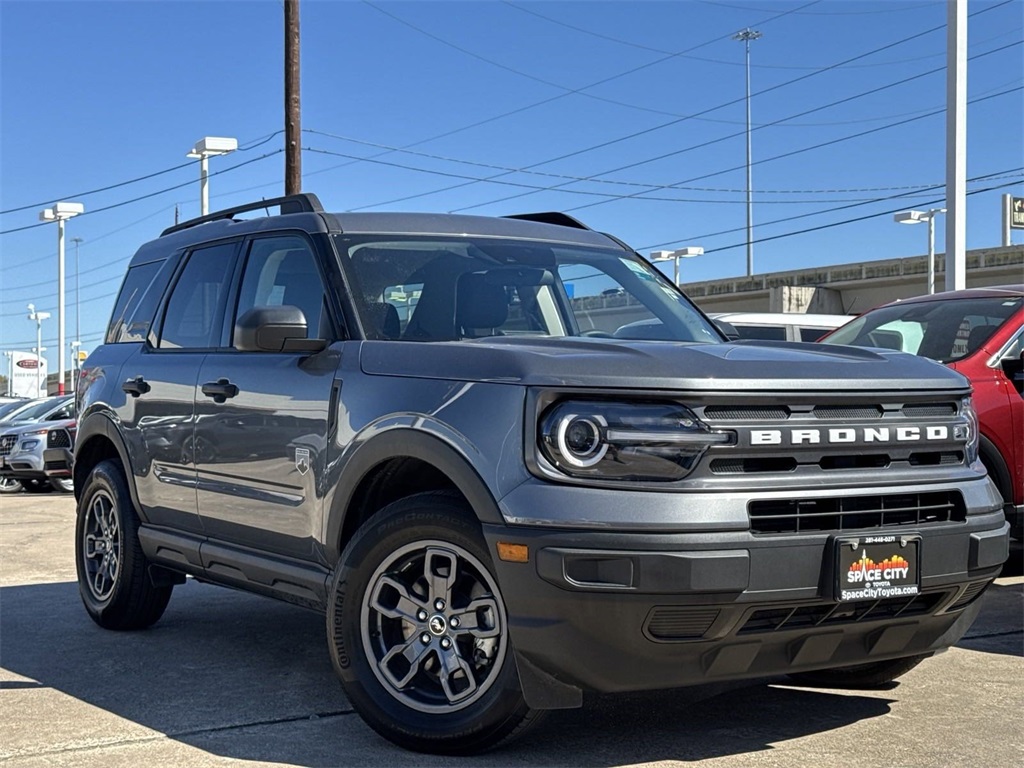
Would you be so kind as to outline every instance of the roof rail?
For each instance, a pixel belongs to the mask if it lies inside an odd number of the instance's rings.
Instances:
[[[207,222],[233,218],[235,214],[273,207],[278,207],[282,215],[286,214],[306,212],[323,212],[323,208],[315,193],[300,193],[292,195],[263,200],[222,210],[203,216],[182,222],[164,230],[160,235],[163,236],[188,229]]]
[[[562,212],[540,212],[538,213],[530,213],[509,215],[503,216],[503,218],[516,219],[586,230],[592,229],[577,219]]]

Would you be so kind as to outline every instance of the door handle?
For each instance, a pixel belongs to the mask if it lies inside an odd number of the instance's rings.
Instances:
[[[136,398],[150,391],[151,387],[140,374],[132,379],[126,380],[121,387],[124,392],[129,394]]]
[[[239,392],[239,388],[235,385],[225,378],[221,378],[214,382],[209,382],[205,383],[200,387],[203,394],[212,398],[217,403],[224,403],[226,399],[235,397]]]

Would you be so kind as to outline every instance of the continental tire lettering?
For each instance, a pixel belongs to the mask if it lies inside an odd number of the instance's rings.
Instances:
[[[349,669],[351,662],[346,650],[344,635],[343,608],[346,595],[344,587],[339,587],[336,591],[334,606],[332,634],[337,656],[337,665],[343,669]]]

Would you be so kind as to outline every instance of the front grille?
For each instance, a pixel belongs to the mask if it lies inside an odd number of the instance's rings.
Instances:
[[[793,472],[798,466],[796,459],[791,457],[759,457],[757,458],[716,459],[710,463],[710,470],[716,474],[734,474],[768,472]]]
[[[903,406],[902,411],[903,415],[908,418],[941,417],[949,417],[957,415],[957,405],[954,401],[944,403],[907,404]]]
[[[652,609],[645,626],[648,634],[656,640],[671,641],[692,640],[702,638],[720,614],[720,609],[710,609],[667,606],[659,606]]]
[[[865,406],[816,406],[812,411],[814,418],[826,420],[879,419],[884,411],[877,405],[867,405]]]
[[[761,534],[837,531],[912,526],[949,522],[965,522],[966,509],[962,496],[956,491],[933,492],[789,500],[791,499],[757,500],[748,503],[748,514],[752,533]]]
[[[67,430],[63,429],[53,429],[48,432],[47,439],[47,448],[71,448],[71,437]]]
[[[829,626],[929,614],[935,611],[948,594],[947,592],[933,592],[913,596],[839,603],[783,607],[758,610],[751,614],[737,634],[751,634]]]
[[[747,420],[766,421],[785,420],[789,418],[790,412],[788,408],[784,406],[773,407],[757,406],[720,406],[710,405],[703,410],[705,418],[713,421],[720,420]]]
[[[10,454],[16,442],[17,438],[15,435],[7,435],[0,438],[0,456],[6,456]]]

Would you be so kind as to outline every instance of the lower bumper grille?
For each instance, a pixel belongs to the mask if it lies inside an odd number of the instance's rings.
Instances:
[[[833,604],[810,605],[763,609],[754,612],[739,630],[738,634],[749,634],[838,625],[903,617],[926,615],[934,612],[949,593],[945,592],[934,592],[914,596]]]
[[[752,501],[748,505],[748,514],[752,533],[759,534],[813,532],[886,528],[948,522],[965,522],[966,508],[962,496],[956,491],[934,492],[790,500],[786,499]]]

